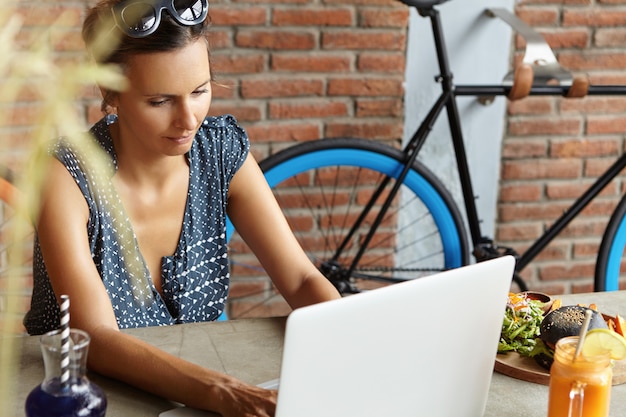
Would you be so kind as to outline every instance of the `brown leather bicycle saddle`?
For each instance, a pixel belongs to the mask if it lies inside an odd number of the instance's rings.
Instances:
[[[450,0],[399,0],[403,3],[409,6],[417,8],[417,9],[430,8],[436,5],[437,5]]]

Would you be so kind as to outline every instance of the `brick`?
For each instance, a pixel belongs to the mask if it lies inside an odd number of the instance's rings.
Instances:
[[[503,204],[499,205],[499,221],[503,223],[520,220],[524,222],[552,220],[556,219],[563,211],[569,207],[569,203],[556,201],[549,204],[543,202],[518,204]]]
[[[542,4],[549,5],[590,5],[592,0],[520,0],[516,3],[519,5],[527,5],[525,4],[534,5],[538,5]]]
[[[82,24],[83,7],[72,7],[68,5],[50,5],[40,4],[37,6],[23,4],[23,6],[16,9],[16,13],[22,17],[24,27],[41,27],[45,28],[56,27],[80,27]]]
[[[586,130],[588,134],[599,134],[622,133],[626,130],[626,116],[617,116],[613,117],[607,116],[589,116],[587,121],[587,125]]]
[[[213,104],[210,109],[209,114],[215,116],[223,114],[233,114],[239,122],[249,122],[262,120],[262,113],[258,106],[250,105],[252,104],[244,105],[236,104],[230,105],[220,102]]]
[[[565,288],[569,288],[570,287],[563,284],[551,282],[547,284],[545,283],[534,284],[533,287],[538,289],[538,291],[548,294],[555,295],[559,295],[571,292]]]
[[[231,33],[229,31],[214,29],[210,31],[208,36],[209,46],[210,50],[213,51],[221,49],[227,49],[231,52],[230,48],[233,48],[233,41],[231,37]]]
[[[220,74],[213,74],[215,78],[212,84],[212,97],[214,101],[221,99],[233,99],[236,97],[237,87],[237,83],[230,79],[226,79],[222,78]]]
[[[280,122],[273,121],[270,123],[259,123],[245,127],[252,141],[261,143],[276,142],[280,143],[285,142],[300,142],[318,139],[322,137],[322,133],[318,123],[306,123]]]
[[[567,30],[559,29],[553,29],[549,30],[537,30],[543,37],[547,43],[554,51],[559,49],[572,48],[582,49],[587,47],[590,42],[590,32],[586,29],[571,29]],[[518,49],[525,48],[525,42],[521,36],[517,36],[520,40],[515,43]]]
[[[306,103],[298,102],[275,102],[269,104],[269,117],[272,119],[294,119],[340,117],[348,115],[348,109],[346,103],[337,101],[333,102],[323,101],[314,102],[308,101]]]
[[[616,69],[623,69],[626,65],[626,53],[606,52],[595,53],[591,52],[583,54],[563,52],[558,55],[558,59],[561,65],[571,71],[587,71],[597,69],[607,70]]]
[[[308,50],[313,49],[316,45],[316,38],[313,33],[289,31],[287,30],[282,31],[272,30],[242,30],[237,32],[235,39],[235,46],[242,48],[250,48],[276,50]]]
[[[617,159],[616,157],[614,158],[599,158],[591,159],[586,161],[584,175],[590,177],[594,178],[605,172]]]
[[[507,104],[507,110],[509,115],[530,115],[549,114],[553,112],[555,107],[554,98],[550,97],[536,97],[530,96],[520,100],[510,101]]]
[[[622,28],[614,28],[608,29],[600,28],[596,30],[593,41],[596,46],[603,47],[609,47],[622,46],[626,45],[626,29]]]
[[[588,96],[578,99],[565,99],[560,101],[559,106],[562,113],[573,112],[587,114],[601,113],[599,114],[616,113],[622,113],[626,112],[626,97],[614,96]]]
[[[583,217],[596,217],[603,216],[608,218],[613,212],[615,207],[615,203],[611,201],[604,199],[595,199],[584,209],[580,216]],[[597,227],[596,228],[595,234],[599,235],[603,232],[607,222],[603,219],[600,223],[593,224]],[[588,222],[584,222],[585,225],[592,225]]]
[[[576,9],[565,9],[563,12],[563,26],[586,26],[595,27],[622,26],[626,24],[626,11],[621,10],[598,8],[578,8]]]
[[[271,59],[271,69],[275,71],[308,72],[312,72],[329,73],[340,72],[344,73],[349,71],[352,66],[354,59],[352,55],[346,54],[337,55],[335,54],[317,53],[313,56],[309,54],[282,53],[280,54],[272,54]]]
[[[552,118],[544,118],[540,119],[536,118],[530,119],[515,119],[510,121],[508,126],[509,134],[514,135],[519,135],[523,136],[528,135],[544,135],[548,134],[561,135],[575,135],[581,133],[582,129],[582,123],[580,119],[570,118]]]
[[[390,121],[389,123],[379,122],[365,122],[329,122],[326,126],[324,133],[324,137],[360,137],[368,139],[387,140],[396,140],[402,138],[403,126],[396,122]]]
[[[587,190],[591,185],[593,181],[584,181],[586,182],[564,183],[548,183],[546,186],[546,196],[552,200],[565,199],[573,200],[581,196],[583,192]],[[609,195],[615,195],[615,185],[610,185],[600,194]]]
[[[569,280],[587,277],[594,274],[595,266],[593,263],[572,263],[562,264],[542,268],[540,274],[540,279],[544,281],[565,279]]]
[[[307,79],[292,79],[290,80],[280,79],[274,80],[243,80],[241,83],[241,94],[243,98],[259,98],[282,97],[311,96],[319,96],[323,95],[324,84],[321,80]]]
[[[357,61],[357,69],[362,72],[379,72],[388,73],[403,74],[406,67],[406,61],[404,53],[373,53],[366,52],[359,54]]]
[[[360,50],[404,50],[406,41],[406,35],[391,31],[358,30],[352,29],[348,31],[343,30],[323,31],[321,39],[321,48],[328,50],[343,50],[347,49]]]
[[[541,185],[533,184],[504,184],[500,186],[499,195],[499,202],[511,203],[518,202],[526,202],[539,201],[543,194],[543,188]]]
[[[223,74],[244,74],[259,73],[265,70],[267,59],[265,55],[259,54],[213,54],[211,57],[212,68],[215,72]]]
[[[548,146],[544,140],[514,139],[507,139],[503,145],[502,154],[502,158],[513,159],[548,156]]]
[[[403,90],[402,81],[398,79],[388,78],[381,79],[381,78],[354,79],[350,78],[331,78],[328,82],[327,94],[331,96],[345,95],[352,96],[402,96]]]
[[[355,17],[351,8],[328,7],[320,8],[306,7],[308,8],[296,7],[298,8],[280,9],[274,9],[272,16],[272,24],[278,26],[350,26],[354,24]]]
[[[407,8],[401,7],[403,8],[383,9],[362,9],[360,12],[360,22],[359,26],[364,27],[378,27],[376,28],[384,27],[401,28],[403,29],[407,27],[409,14]]]
[[[581,214],[578,218],[574,219],[559,235],[558,239],[568,242],[573,242],[581,238],[587,239],[592,238],[599,238],[604,230],[605,224],[602,222],[593,221],[593,216],[587,216],[587,218]]]
[[[565,179],[578,178],[582,169],[582,162],[577,159],[561,159],[557,160],[543,161],[538,160],[518,161],[505,161],[502,165],[502,179],[510,180],[514,179],[519,180],[556,178]]]
[[[602,72],[604,73],[592,73],[587,76],[591,85],[612,85],[621,86],[626,84],[626,75],[622,72],[615,72],[620,70],[618,68],[617,70]]]
[[[324,3],[330,5],[340,5],[365,6],[369,6],[374,7],[372,6],[393,7],[398,7],[399,3],[395,0],[325,0]]]
[[[519,18],[531,26],[538,26],[555,25],[559,18],[559,13],[556,8],[524,7],[522,8],[516,8],[515,12],[518,18]]]
[[[589,293],[594,291],[593,286],[593,282],[588,280],[585,282],[580,282],[578,281],[572,284],[572,288],[571,293]]]
[[[531,224],[517,224],[515,225],[505,224],[498,227],[496,240],[500,242],[533,240],[536,239],[540,234],[542,230],[539,225]]]
[[[209,14],[213,26],[241,26],[264,25],[268,20],[268,10],[266,7],[256,6],[234,7],[232,5],[226,6],[216,6],[212,4],[209,7]]]
[[[592,241],[588,242],[578,242],[574,244],[573,256],[577,258],[591,258],[595,259],[597,256],[599,248],[599,241]]]
[[[571,245],[567,242],[558,241],[553,241],[538,254],[534,261],[544,261],[559,260],[566,259],[571,251]]]
[[[356,99],[356,117],[396,117],[401,118],[403,115],[403,103],[401,100],[387,99]]]
[[[620,151],[620,144],[615,140],[556,140],[551,143],[550,156],[557,158],[587,157],[611,155],[618,155]]]

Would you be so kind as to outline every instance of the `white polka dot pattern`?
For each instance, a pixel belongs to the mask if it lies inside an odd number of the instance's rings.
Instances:
[[[162,277],[163,297],[156,291],[135,239],[131,226],[108,176],[103,179],[87,162],[89,158],[82,157],[63,140],[59,140],[54,152],[75,179],[89,206],[90,216],[88,227],[92,257],[108,293],[120,328],[127,328],[215,320],[222,313],[228,292],[229,280],[225,225],[228,188],[231,180],[249,152],[248,136],[231,115],[207,118],[203,123],[187,156],[190,164],[190,183],[181,236],[175,253],[162,259]],[[43,261],[38,243],[36,238],[33,265],[34,287],[30,310],[23,321],[30,334],[40,334],[59,327],[59,309]],[[115,122],[115,117],[108,116],[97,123],[90,131],[99,144],[111,158],[112,168],[116,168],[116,157],[108,125]]]

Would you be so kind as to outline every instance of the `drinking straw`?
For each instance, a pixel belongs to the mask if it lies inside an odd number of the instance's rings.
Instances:
[[[68,295],[61,295],[60,315],[61,335],[61,372],[60,381],[62,390],[66,390],[69,388],[70,366],[70,360],[69,356],[70,346],[70,328],[69,323],[70,319],[69,312],[70,301]]]
[[[592,315],[592,309],[586,309],[583,324],[580,330],[578,343],[576,349],[574,357],[574,361],[577,359],[581,352],[589,325]]]

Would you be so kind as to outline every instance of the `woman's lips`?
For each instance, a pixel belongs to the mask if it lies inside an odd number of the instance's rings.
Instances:
[[[187,136],[167,137],[168,140],[181,144],[185,144],[189,142],[193,137],[193,135],[187,135]]]

